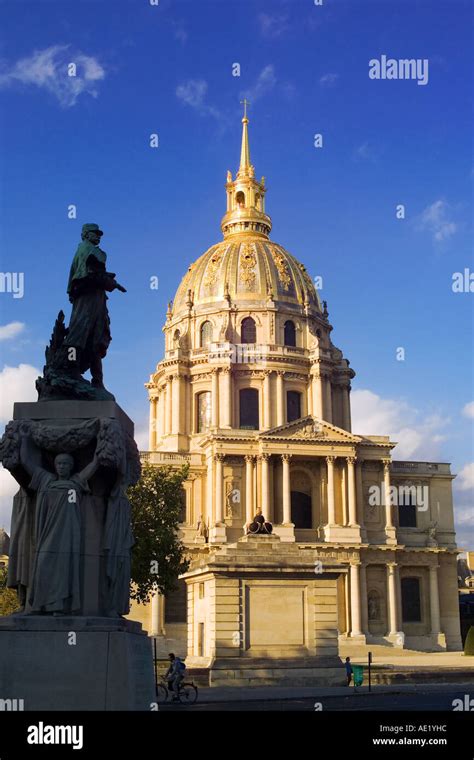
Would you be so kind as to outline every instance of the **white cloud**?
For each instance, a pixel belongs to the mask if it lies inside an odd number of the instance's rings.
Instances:
[[[365,141],[365,142],[356,147],[353,156],[356,161],[376,161],[377,155],[375,149],[369,141]]]
[[[36,86],[45,90],[54,95],[63,107],[69,107],[75,105],[79,96],[84,93],[94,97],[98,97],[97,83],[105,77],[105,70],[98,60],[79,51],[74,52],[70,49],[70,45],[57,45],[34,51],[31,56],[20,59],[15,63],[9,66],[4,63],[0,69],[0,88],[19,84]],[[68,76],[68,66],[73,63],[76,67],[76,76]]]
[[[472,419],[474,419],[474,401],[471,401],[464,406],[462,412],[465,417]]]
[[[37,401],[37,393],[35,387],[35,382],[40,373],[38,369],[30,365],[25,364],[21,364],[16,367],[5,366],[0,373],[0,424],[5,424],[12,419],[14,402]]]
[[[339,77],[339,74],[335,73],[328,73],[324,75],[319,79],[319,83],[324,86],[329,86],[329,87],[335,84]]]
[[[393,459],[435,460],[439,458],[441,445],[446,437],[445,429],[451,420],[438,414],[424,414],[401,399],[385,399],[369,390],[356,390],[351,393],[352,425],[354,433],[364,435],[389,435],[392,440],[399,443],[393,451]]]
[[[250,105],[252,105],[259,99],[273,89],[277,81],[275,74],[274,66],[270,64],[263,68],[254,84],[241,94],[241,98],[246,98],[250,101]]]
[[[12,322],[7,324],[0,327],[0,341],[9,340],[16,337],[18,335],[24,330],[25,324],[21,322]]]
[[[268,38],[276,38],[281,36],[289,29],[288,18],[285,14],[275,14],[259,13],[258,19],[262,35]]]
[[[457,230],[457,224],[450,219],[451,213],[450,206],[443,200],[439,199],[424,209],[418,219],[418,225],[419,229],[429,231],[435,242],[442,242],[450,238]]]
[[[12,501],[14,494],[18,491],[19,487],[17,482],[10,473],[0,465],[0,527],[4,527],[9,534],[10,532],[11,513],[12,507]]]
[[[474,490],[474,461],[465,465],[460,471],[454,483],[455,488],[459,491],[463,491]]]
[[[218,109],[211,105],[207,104],[206,99],[208,85],[205,80],[189,80],[177,86],[176,93],[178,100],[194,109],[201,115],[209,115],[220,121],[222,115]]]

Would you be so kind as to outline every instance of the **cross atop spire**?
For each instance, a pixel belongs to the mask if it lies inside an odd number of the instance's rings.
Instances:
[[[242,118],[247,118],[247,105],[250,105],[250,103],[245,97],[243,101],[240,101],[240,103],[244,105],[244,117]]]
[[[249,122],[247,115],[247,106],[250,102],[245,98],[241,102],[244,106],[244,115],[242,119],[243,128],[242,135],[241,155],[240,160],[239,173],[248,173],[251,166],[250,159],[250,154],[248,136],[248,128],[247,126]]]

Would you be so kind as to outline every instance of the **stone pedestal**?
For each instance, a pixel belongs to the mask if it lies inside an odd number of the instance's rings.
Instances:
[[[208,558],[196,561],[184,576],[188,587],[188,652],[186,662],[191,675],[194,668],[207,670],[209,685],[343,685],[345,681],[342,663],[338,655],[337,612],[337,581],[340,575],[347,573],[347,568],[327,554],[321,563],[319,550],[286,542],[273,535],[246,535],[235,543],[212,549]]]
[[[212,526],[209,533],[209,543],[214,544],[222,544],[227,541],[226,534],[226,528],[225,524],[217,524]]]
[[[360,526],[326,525],[324,529],[325,541],[329,543],[354,544],[362,543]]]
[[[117,430],[124,439],[133,439],[134,424],[115,401],[96,401],[58,400],[50,401],[14,403],[14,421],[34,422],[44,430],[50,429],[56,431],[55,436],[50,436],[51,440],[58,439],[56,449],[42,450],[42,466],[53,471],[54,456],[62,447],[59,431],[64,430],[63,438],[69,446],[66,450],[73,455],[75,462],[75,471],[79,470],[91,459],[96,443],[96,438],[102,424],[112,419],[117,425]],[[104,588],[105,579],[104,552],[103,548],[107,509],[107,498],[117,473],[110,469],[101,467],[89,483],[91,494],[81,500],[81,546],[80,553],[81,579],[81,605],[80,614],[91,616],[99,616],[108,614]],[[81,439],[77,432],[82,424],[90,422],[93,426],[95,421],[96,430],[89,443],[84,443],[85,435],[76,448],[71,448],[67,439],[69,434],[76,441]],[[14,474],[17,479],[26,488],[31,479],[20,465]]]
[[[3,698],[24,699],[24,711],[150,711],[155,695],[151,641],[138,623],[127,620],[95,617],[13,616],[0,619],[0,692]]]

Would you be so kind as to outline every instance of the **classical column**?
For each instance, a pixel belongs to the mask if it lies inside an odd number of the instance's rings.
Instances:
[[[364,525],[364,512],[363,493],[362,470],[362,466],[363,460],[357,458],[356,463],[356,489],[357,511],[357,522],[363,529]]]
[[[397,597],[396,596],[396,563],[390,561],[387,565],[388,593],[389,621],[389,634],[393,635],[398,633]]]
[[[148,400],[150,401],[149,418],[149,450],[154,451],[156,447],[157,429],[157,396],[153,396]]]
[[[205,519],[206,517],[210,526],[214,523],[213,510],[213,495],[214,491],[213,478],[213,457],[209,456],[207,460],[207,472],[206,495],[206,512]]]
[[[326,456],[327,470],[327,491],[328,513],[328,525],[333,527],[336,523],[335,506],[334,474],[334,464],[336,457],[334,456]]]
[[[351,432],[351,422],[350,405],[349,396],[350,390],[350,386],[341,386],[342,402],[342,411],[343,423],[342,427],[347,431]]]
[[[349,517],[349,526],[357,526],[357,493],[356,484],[355,467],[356,457],[348,457],[347,460],[348,484],[348,495]]]
[[[312,405],[313,415],[320,419],[324,419],[324,409],[323,386],[323,379],[318,371],[318,374],[312,374]]]
[[[271,521],[270,513],[269,490],[269,462],[270,456],[268,453],[264,453],[260,456],[261,466],[261,508],[263,514],[267,520]]]
[[[222,422],[221,425],[224,428],[232,428],[232,375],[230,367],[225,367],[221,370],[222,386],[222,398],[220,408]]]
[[[180,417],[181,389],[181,378],[178,373],[173,375],[172,392],[172,404],[173,408],[172,413],[172,430],[173,434],[178,434],[180,431]]]
[[[223,510],[223,463],[226,455],[219,453],[214,455],[215,469],[215,498],[216,502],[215,511],[215,524],[222,524],[224,519]]]
[[[158,436],[161,437],[165,434],[165,426],[164,422],[165,408],[165,390],[166,386],[163,386],[160,390],[158,400],[157,423]]]
[[[283,524],[291,524],[291,493],[290,470],[290,464],[291,454],[282,454],[283,478]]]
[[[253,477],[254,457],[251,455],[245,455],[246,469],[246,522],[251,522],[254,516],[253,509]]]
[[[331,381],[329,376],[324,376],[324,389],[325,393],[324,410],[324,418],[327,422],[332,423],[333,418],[332,405],[332,390]]]
[[[172,417],[173,413],[172,392],[173,378],[171,374],[167,378],[166,403],[166,433],[171,435],[172,431]]]
[[[217,368],[212,369],[212,379],[211,402],[211,428],[219,428],[219,391],[218,393],[219,385],[219,372]]]
[[[263,389],[263,426],[265,430],[271,428],[271,392],[270,388],[271,382],[271,374],[270,370],[264,370]]]
[[[361,615],[360,582],[359,574],[360,562],[351,562],[350,567],[350,581],[351,603],[351,619],[352,623],[351,632],[351,636],[359,636],[362,634],[361,627]]]
[[[163,635],[162,624],[161,605],[162,607],[162,598],[157,588],[153,593],[151,601],[151,626],[150,635],[154,636],[158,636]]]
[[[285,422],[285,409],[284,386],[284,371],[277,371],[277,392],[276,396],[277,408],[277,426],[282,426]]]
[[[368,607],[367,584],[367,568],[366,564],[362,562],[360,568],[360,579],[361,601],[361,627],[363,635],[368,633]]]
[[[348,517],[347,510],[348,512],[347,495],[347,470],[343,462],[340,471],[341,476],[340,479],[340,484],[342,507],[342,525],[347,527],[348,523]]]
[[[385,503],[386,525],[387,528],[393,528],[392,512],[391,505],[391,494],[390,471],[390,459],[383,459],[384,475],[384,497]]]
[[[438,565],[429,566],[430,580],[430,608],[431,630],[431,634],[438,635],[440,632],[440,617],[439,596],[438,573]]]

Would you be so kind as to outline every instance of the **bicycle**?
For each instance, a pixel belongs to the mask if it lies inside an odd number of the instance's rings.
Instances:
[[[177,699],[182,704],[193,704],[197,701],[198,695],[198,687],[192,682],[186,682],[182,681],[179,685]],[[157,703],[163,703],[167,701],[170,695],[175,693],[170,691],[164,678],[162,677],[160,682],[156,686]]]

